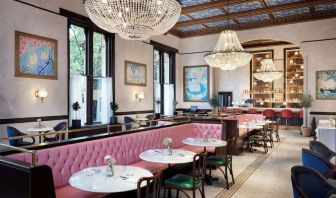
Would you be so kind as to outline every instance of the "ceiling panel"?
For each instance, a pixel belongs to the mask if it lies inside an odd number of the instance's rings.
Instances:
[[[236,23],[232,20],[230,20],[230,24],[229,21],[227,20],[223,20],[225,21],[220,21],[216,22],[206,23],[205,25],[209,27],[215,27],[228,26],[226,25],[231,24],[229,25],[234,24]]]
[[[223,12],[219,9],[213,9],[209,10],[206,10],[192,13],[189,15],[196,19],[205,18],[209,17],[216,16],[223,14]]]
[[[324,11],[329,10],[336,9],[336,3],[331,3],[327,4],[323,4],[315,6],[316,11]]]
[[[235,5],[225,6],[225,10],[226,10],[231,13],[233,13],[245,11],[263,7],[261,3],[259,2],[261,1],[254,1],[256,2],[244,3]]]
[[[181,0],[182,6],[184,7],[196,5],[206,3],[210,1],[208,0]]]
[[[181,22],[191,20],[191,18],[185,15],[181,15],[178,20],[178,22]]]
[[[261,15],[250,16],[236,19],[240,22],[238,23],[245,23],[249,22],[260,21],[270,19],[269,15],[267,14],[263,14]]]
[[[183,32],[186,32],[196,30],[204,29],[205,27],[202,25],[190,25],[192,26],[181,27],[183,28],[179,28],[177,29]]]
[[[301,1],[303,0],[265,0],[266,4],[269,6],[273,6],[285,4],[297,2]]]
[[[310,11],[311,10],[307,7],[304,8],[294,9],[283,11],[278,12],[274,12],[273,15],[275,17],[283,17],[295,15],[300,14],[309,13]]]

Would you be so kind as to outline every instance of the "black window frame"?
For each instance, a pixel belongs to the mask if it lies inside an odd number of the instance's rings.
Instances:
[[[159,66],[159,73],[160,93],[160,101],[161,99],[160,108],[160,114],[164,114],[164,86],[165,82],[164,75],[165,70],[164,67],[164,53],[170,54],[169,55],[169,84],[173,84],[174,88],[174,100],[176,100],[176,55],[178,52],[178,50],[174,48],[158,43],[154,41],[150,41],[150,44],[154,46],[153,49],[153,74],[154,72],[154,52],[156,49],[159,53],[159,59],[160,57]],[[155,90],[154,73],[153,76],[153,106],[155,107]],[[154,110],[155,113],[155,108]]]
[[[93,70],[93,35],[95,32],[101,34],[105,36],[106,44],[106,77],[112,77],[112,98],[115,102],[115,34],[103,30],[97,26],[87,17],[62,9],[60,9],[60,14],[68,18],[67,33],[67,52],[68,58],[67,62],[68,66],[68,114],[69,120],[71,119],[69,110],[70,108],[70,72],[70,42],[69,31],[71,24],[79,27],[84,28],[86,36],[86,58],[85,67],[86,71],[85,75],[87,78],[87,99],[86,120],[85,125],[91,125],[95,124],[93,121],[93,109],[94,111],[93,90],[94,79]],[[112,113],[115,114],[115,112]]]

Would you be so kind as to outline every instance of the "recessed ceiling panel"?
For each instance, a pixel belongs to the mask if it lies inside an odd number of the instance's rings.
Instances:
[[[226,6],[225,9],[226,10],[230,12],[231,13],[241,12],[244,11],[251,10],[259,8],[262,8],[263,7],[261,3],[258,1],[254,1],[256,2],[245,3],[234,5]]]
[[[183,32],[186,32],[196,30],[202,29],[206,28],[202,25],[194,25],[190,26],[187,26],[180,28],[177,29],[181,31]]]
[[[215,27],[228,26],[228,24],[234,24],[236,23],[232,20],[230,20],[230,23],[228,20],[225,20],[221,21],[208,23],[204,24],[209,27]]]
[[[181,0],[182,6],[184,7],[196,5],[206,3],[210,1],[208,0]]]
[[[250,22],[260,21],[270,19],[269,15],[265,14],[261,14],[263,15],[247,16],[249,17],[240,18],[236,19],[241,23],[245,23]]]
[[[318,11],[324,11],[329,10],[336,9],[336,3],[329,3],[327,4],[323,4],[315,6],[315,10]]]
[[[275,17],[283,17],[295,15],[300,14],[309,13],[310,11],[311,10],[307,7],[304,8],[292,9],[284,11],[274,12],[273,15]]]
[[[181,15],[178,20],[178,22],[181,22],[190,20],[190,18],[189,17],[185,15]]]
[[[297,2],[301,1],[303,0],[265,0],[266,4],[269,6],[275,6],[285,4]]]
[[[196,19],[205,18],[209,17],[216,16],[223,14],[223,12],[219,9],[213,9],[209,10],[206,10],[192,13],[189,15]]]

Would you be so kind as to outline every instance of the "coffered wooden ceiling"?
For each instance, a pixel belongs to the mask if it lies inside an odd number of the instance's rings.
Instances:
[[[286,24],[336,17],[336,0],[229,0],[180,0],[183,6],[182,13],[177,24],[173,28],[170,33],[179,37],[183,38],[218,33],[228,28],[237,30],[258,28]]]

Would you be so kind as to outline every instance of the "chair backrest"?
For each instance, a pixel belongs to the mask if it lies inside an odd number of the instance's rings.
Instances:
[[[205,177],[206,159],[208,152],[207,154],[207,151],[202,153],[194,155],[193,160],[193,174],[192,172],[193,180],[193,188],[195,188],[195,183],[196,179],[200,179],[203,183]]]
[[[298,118],[303,118],[304,116],[304,111],[302,110],[301,109],[298,113]]]
[[[154,176],[150,177],[144,177],[140,178],[137,184],[137,198],[143,198],[141,197],[150,198],[159,198],[160,196],[161,177],[162,172],[160,169]],[[146,184],[144,196],[142,196],[143,194],[141,188],[142,182],[146,182]]]
[[[275,117],[276,116],[276,112],[274,110],[270,109],[266,109],[263,111],[263,115],[267,117]]]
[[[54,128],[54,131],[61,131],[66,130],[67,126],[67,123],[65,122],[61,122],[59,123],[55,126],[54,126],[53,130]]]
[[[154,120],[154,115],[150,114],[151,115],[147,115],[146,118],[149,120]]]
[[[302,151],[302,162],[304,166],[309,167],[317,171],[321,174],[328,178],[334,175],[336,169],[334,165],[333,165],[327,160],[319,154],[313,151],[306,149],[303,148]]]
[[[292,111],[288,109],[285,109],[280,112],[280,117],[285,118],[289,118],[293,117],[293,112]]]
[[[311,141],[309,142],[310,150],[311,150],[318,153],[322,156],[326,158],[328,160],[329,160],[334,156],[334,152],[331,150],[324,144],[318,141]]]
[[[292,185],[294,196],[294,198],[300,198],[298,197],[307,198],[328,197],[332,194],[336,194],[336,188],[329,184],[327,180],[321,174],[314,170],[310,168],[302,166],[295,166],[291,168],[291,177]]]
[[[13,127],[9,126],[7,126],[7,134],[9,138],[11,137],[15,137],[23,135],[19,130]],[[14,139],[16,140],[9,140],[9,145],[12,146],[17,146],[17,141],[18,143],[19,139]]]
[[[227,145],[223,147],[217,147],[215,148],[216,156],[223,157],[227,162],[231,160],[232,162],[232,145],[235,139],[235,137],[231,138],[233,139],[228,139],[227,141]]]
[[[126,116],[125,115],[124,120],[125,126],[127,131],[128,130],[132,129],[132,122],[136,122],[135,121],[133,118]]]

